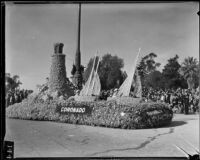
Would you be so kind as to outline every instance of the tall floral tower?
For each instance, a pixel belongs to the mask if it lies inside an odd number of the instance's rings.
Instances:
[[[77,42],[77,47],[75,57],[75,64],[76,70],[75,74],[73,78],[74,78],[74,85],[79,89],[83,88],[82,87],[82,80],[81,65],[81,58],[80,43],[80,33],[81,17],[81,4],[79,4],[79,10],[78,23],[78,27]]]
[[[65,60],[65,56],[62,52],[64,44],[62,43],[55,43],[54,46],[54,54],[52,56],[51,66],[50,70],[49,83],[49,91],[52,92],[59,92],[60,94],[64,94],[68,96],[69,96],[73,95],[73,91],[69,87],[67,84],[66,73]]]

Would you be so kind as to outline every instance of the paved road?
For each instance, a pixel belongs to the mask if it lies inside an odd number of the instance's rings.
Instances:
[[[86,156],[89,157],[96,156],[94,157],[105,156],[113,157],[115,156],[120,157],[151,156],[165,156],[184,157],[183,153],[177,149],[174,145],[184,148],[189,154],[193,154],[196,152],[186,143],[190,143],[197,148],[199,148],[199,115],[187,115],[175,114],[171,125],[167,127],[152,129],[129,130],[105,128],[80,125],[76,125],[44,121],[35,121],[11,119],[6,119],[6,140],[14,141],[15,146],[14,151],[15,157],[66,157],[71,156],[82,157]]]

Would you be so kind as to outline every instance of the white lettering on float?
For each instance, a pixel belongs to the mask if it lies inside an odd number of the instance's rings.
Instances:
[[[61,107],[61,112],[63,113],[67,112],[74,113],[84,113],[85,112],[85,108],[81,108],[67,107]]]
[[[61,107],[61,112],[64,112],[64,107]]]

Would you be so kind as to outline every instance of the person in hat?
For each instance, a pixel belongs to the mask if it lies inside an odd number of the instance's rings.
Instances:
[[[79,96],[80,92],[80,90],[76,90],[75,93],[76,96]]]
[[[118,92],[118,89],[116,88],[115,87],[114,92],[112,97],[116,97]]]

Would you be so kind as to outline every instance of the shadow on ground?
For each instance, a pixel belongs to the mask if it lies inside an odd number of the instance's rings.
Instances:
[[[172,121],[169,125],[161,127],[159,128],[167,128],[181,126],[186,124],[188,123],[184,121],[180,121],[174,120],[176,121]]]
[[[170,125],[169,126],[169,127],[173,127],[180,126],[187,124],[187,122],[183,121],[172,121]]]

